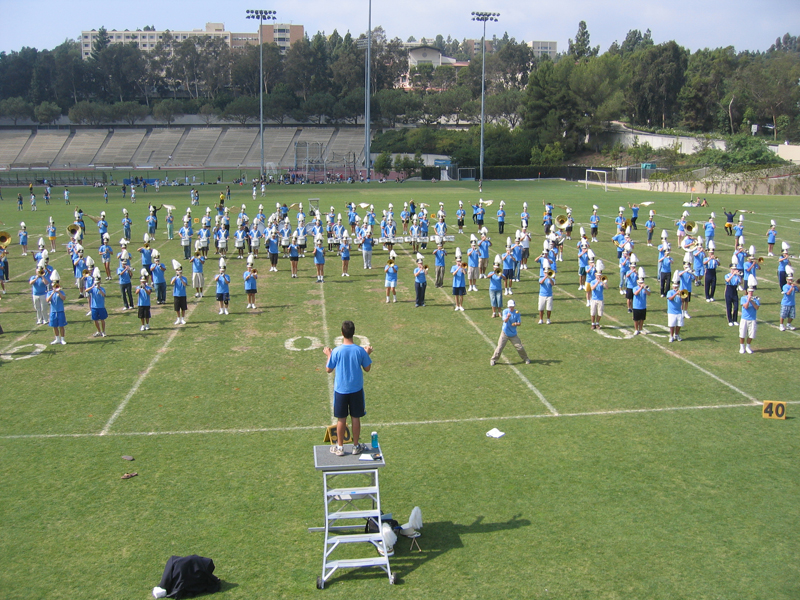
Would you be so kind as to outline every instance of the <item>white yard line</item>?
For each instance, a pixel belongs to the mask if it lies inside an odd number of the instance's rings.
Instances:
[[[653,408],[589,411],[570,413],[542,413],[522,415],[511,415],[413,421],[403,421],[374,423],[374,426],[393,427],[487,422],[549,418],[611,416],[633,414],[651,414],[669,412],[704,410],[732,409],[745,407],[752,408],[751,404],[736,403],[736,404],[704,405]],[[114,437],[147,437],[185,435],[236,434],[274,433],[319,430],[319,425],[303,426],[259,428],[229,428],[193,430],[127,432],[110,432],[104,435],[99,433],[28,434],[8,435],[0,436],[0,440],[8,440]],[[785,401],[786,405],[800,404],[800,401]]]
[[[108,434],[112,426],[124,410],[141,385],[164,354],[174,339],[182,329],[182,327],[177,327],[172,330],[161,348],[157,350],[147,368],[140,375],[99,434],[103,436]],[[194,310],[201,303],[197,302],[190,306],[186,313],[186,317],[189,317]]]

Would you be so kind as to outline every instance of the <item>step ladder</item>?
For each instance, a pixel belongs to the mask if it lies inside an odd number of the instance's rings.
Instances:
[[[392,575],[386,545],[381,526],[377,533],[364,533],[366,520],[372,518],[380,525],[382,516],[381,512],[378,469],[364,469],[323,472],[325,516],[324,531],[325,535],[322,574],[317,580],[317,589],[323,589],[325,584],[338,569],[376,567],[383,569],[387,575],[391,584],[396,583],[396,575]],[[367,544],[375,548],[378,556],[333,560],[330,556],[343,544]],[[345,479],[354,483],[359,479],[362,484],[366,477],[368,485],[344,487]],[[332,478],[339,477],[334,488]]]

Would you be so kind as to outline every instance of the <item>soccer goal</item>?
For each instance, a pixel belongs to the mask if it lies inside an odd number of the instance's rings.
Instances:
[[[588,189],[588,185],[591,181],[593,184],[596,180],[598,182],[602,181],[604,186],[604,191],[608,192],[607,181],[608,172],[604,170],[586,169],[585,189]]]
[[[458,176],[459,180],[466,181],[474,181],[476,178],[476,168],[458,168]]]

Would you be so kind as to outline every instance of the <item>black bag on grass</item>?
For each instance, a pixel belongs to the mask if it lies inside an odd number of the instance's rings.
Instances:
[[[167,563],[159,586],[167,591],[167,597],[176,599],[189,598],[199,594],[217,592],[220,588],[220,579],[213,575],[215,567],[212,559],[201,557],[197,555],[192,555],[187,557],[171,556]]]

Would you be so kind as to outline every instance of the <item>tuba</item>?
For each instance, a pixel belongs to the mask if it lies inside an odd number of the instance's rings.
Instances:
[[[692,221],[687,221],[684,226],[684,229],[687,234],[693,234],[696,230],[697,229],[696,222]]]
[[[0,231],[0,248],[5,249],[11,242],[11,236],[9,232],[5,231]]]
[[[74,237],[80,230],[80,226],[74,223],[67,226],[66,225],[66,230],[70,238],[74,238]]]

